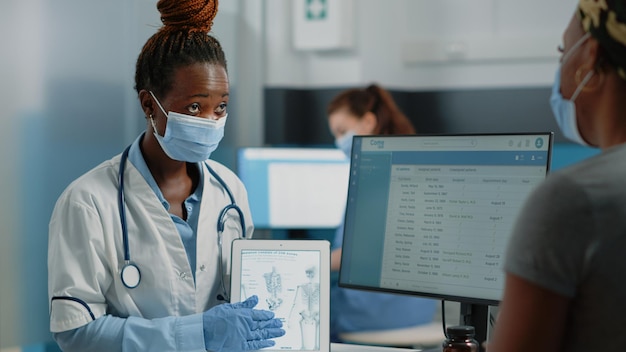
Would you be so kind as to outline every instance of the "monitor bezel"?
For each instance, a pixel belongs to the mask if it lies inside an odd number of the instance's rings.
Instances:
[[[353,289],[375,292],[422,297],[431,298],[448,301],[489,306],[498,306],[501,300],[464,296],[417,291],[399,290],[374,286],[368,286],[349,283],[342,280],[346,275],[341,268],[345,267],[344,263],[345,257],[342,255],[338,281],[339,287]],[[424,138],[467,137],[490,136],[510,136],[514,137],[527,136],[534,136],[541,135],[546,137],[548,141],[548,150],[546,164],[546,175],[549,173],[552,160],[552,152],[554,141],[554,132],[539,131],[541,132],[510,132],[476,133],[445,133],[431,134],[409,135],[399,135],[357,136],[353,137],[352,154],[350,160],[350,185],[352,182],[353,172],[353,162],[355,154],[357,151],[355,147],[359,138],[383,137],[386,138]],[[344,217],[344,224],[347,220],[347,214],[351,203],[347,201],[346,210]],[[350,186],[348,189],[348,198],[352,195],[353,190]],[[342,247],[345,246],[345,232]]]

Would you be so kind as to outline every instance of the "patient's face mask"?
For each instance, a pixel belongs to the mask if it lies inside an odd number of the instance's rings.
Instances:
[[[550,100],[551,107],[556,120],[559,127],[564,136],[570,140],[579,144],[587,146],[588,144],[582,137],[578,128],[576,116],[576,109],[574,101],[594,74],[593,70],[589,71],[578,86],[572,96],[569,100],[563,98],[560,91],[561,73],[562,67],[575,51],[589,38],[590,34],[587,33],[575,43],[572,47],[563,57],[560,65],[557,69],[556,76],[553,84],[552,93]]]
[[[348,131],[342,136],[335,140],[335,144],[339,149],[343,151],[347,158],[350,159],[351,157],[352,142],[355,135],[354,131]]]
[[[206,118],[201,118],[189,115],[173,112],[166,113],[158,100],[152,92],[150,93],[163,113],[167,116],[167,123],[164,136],[160,136],[157,131],[154,119],[150,118],[155,137],[163,150],[171,159],[188,162],[199,162],[208,159],[213,151],[217,148],[224,135],[224,128],[227,117],[226,115],[218,120],[214,120]]]

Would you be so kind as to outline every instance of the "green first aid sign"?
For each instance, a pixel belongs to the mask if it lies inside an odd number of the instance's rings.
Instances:
[[[328,14],[328,0],[306,0],[306,19],[310,21],[323,20],[327,18]]]

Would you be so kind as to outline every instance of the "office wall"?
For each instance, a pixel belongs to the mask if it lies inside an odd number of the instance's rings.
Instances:
[[[271,145],[282,144],[314,145],[333,143],[326,124],[325,107],[332,97],[345,88],[360,87],[376,82],[389,89],[401,108],[414,123],[419,133],[457,133],[555,131],[557,142],[565,142],[553,119],[548,100],[559,56],[557,49],[564,29],[572,16],[576,0],[534,0],[521,2],[512,0],[444,0],[433,2],[405,0],[361,0],[352,2],[355,19],[350,29],[355,37],[351,46],[328,50],[300,50],[294,43],[294,2],[287,0],[267,0],[266,5],[267,74],[264,95],[265,127],[264,142]]]
[[[3,200],[0,214],[2,226],[2,262],[0,286],[0,347],[30,344],[49,340],[47,285],[47,225],[54,202],[64,187],[73,179],[102,160],[110,157],[135,134],[141,121],[141,115],[136,115],[131,81],[133,76],[132,57],[137,55],[138,49],[134,43],[140,30],[131,26],[130,16],[135,16],[141,4],[137,2],[127,7],[125,1],[90,2],[67,0],[51,2],[35,0],[3,1],[4,31],[3,57],[9,61],[2,65],[3,74],[0,83],[3,98],[1,163],[3,172],[8,174],[2,176]]]
[[[266,86],[275,87],[323,88],[360,84],[376,81],[393,89],[426,90],[457,88],[504,87],[521,86],[545,86],[552,82],[558,59],[557,47],[561,42],[561,35],[574,11],[576,0],[476,0],[472,1],[460,0],[419,1],[413,0],[358,0],[352,2],[355,18],[352,29],[354,36],[352,48],[331,50],[295,50],[293,43],[293,2],[305,0],[266,0],[265,14],[267,51]]]
[[[17,181],[17,173],[13,167],[16,163],[17,157],[12,151],[17,140],[14,135],[16,123],[13,118],[17,107],[17,96],[23,85],[19,83],[10,85],[1,82],[20,82],[17,71],[9,68],[18,66],[20,58],[13,50],[6,54],[0,55],[0,104],[4,107],[0,112],[0,155],[0,161],[2,165],[0,169],[0,195],[4,201],[0,202],[0,239],[1,243],[0,248],[0,348],[12,342],[18,330],[15,326],[20,324],[20,316],[17,311],[16,306],[18,294],[15,285],[17,281],[16,265],[18,258],[15,252],[17,237],[12,235],[18,231],[19,227],[14,208],[18,193],[14,186]],[[9,34],[9,30],[14,31],[18,23],[14,20],[13,15],[24,12],[23,3],[16,1],[12,1],[3,5],[3,11],[0,11],[0,32]],[[5,48],[4,38],[0,43]],[[16,42],[16,49],[20,48]]]
[[[463,133],[491,133],[555,131],[555,141],[565,142],[552,115],[548,100],[550,89],[546,87],[513,87],[509,88],[450,89],[425,91],[391,90],[391,94],[400,108],[414,124],[419,134]],[[306,88],[277,87],[264,89],[265,107],[265,142],[270,145],[332,145],[334,142],[329,130],[326,117],[326,106],[334,96],[346,88]]]

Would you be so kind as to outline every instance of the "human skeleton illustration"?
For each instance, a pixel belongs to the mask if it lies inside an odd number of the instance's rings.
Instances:
[[[266,284],[266,288],[270,295],[266,300],[267,305],[268,303],[269,310],[273,311],[279,308],[283,301],[279,296],[279,294],[282,290],[282,286],[281,275],[277,272],[275,267],[273,267],[271,272],[265,273],[264,276]]]
[[[319,283],[315,280],[317,271],[317,267],[311,267],[305,270],[309,282],[298,285],[289,317],[291,316],[295,308],[302,309],[299,313],[301,317],[299,322],[301,331],[302,343],[303,350],[315,350],[319,349],[319,319],[320,287]]]

